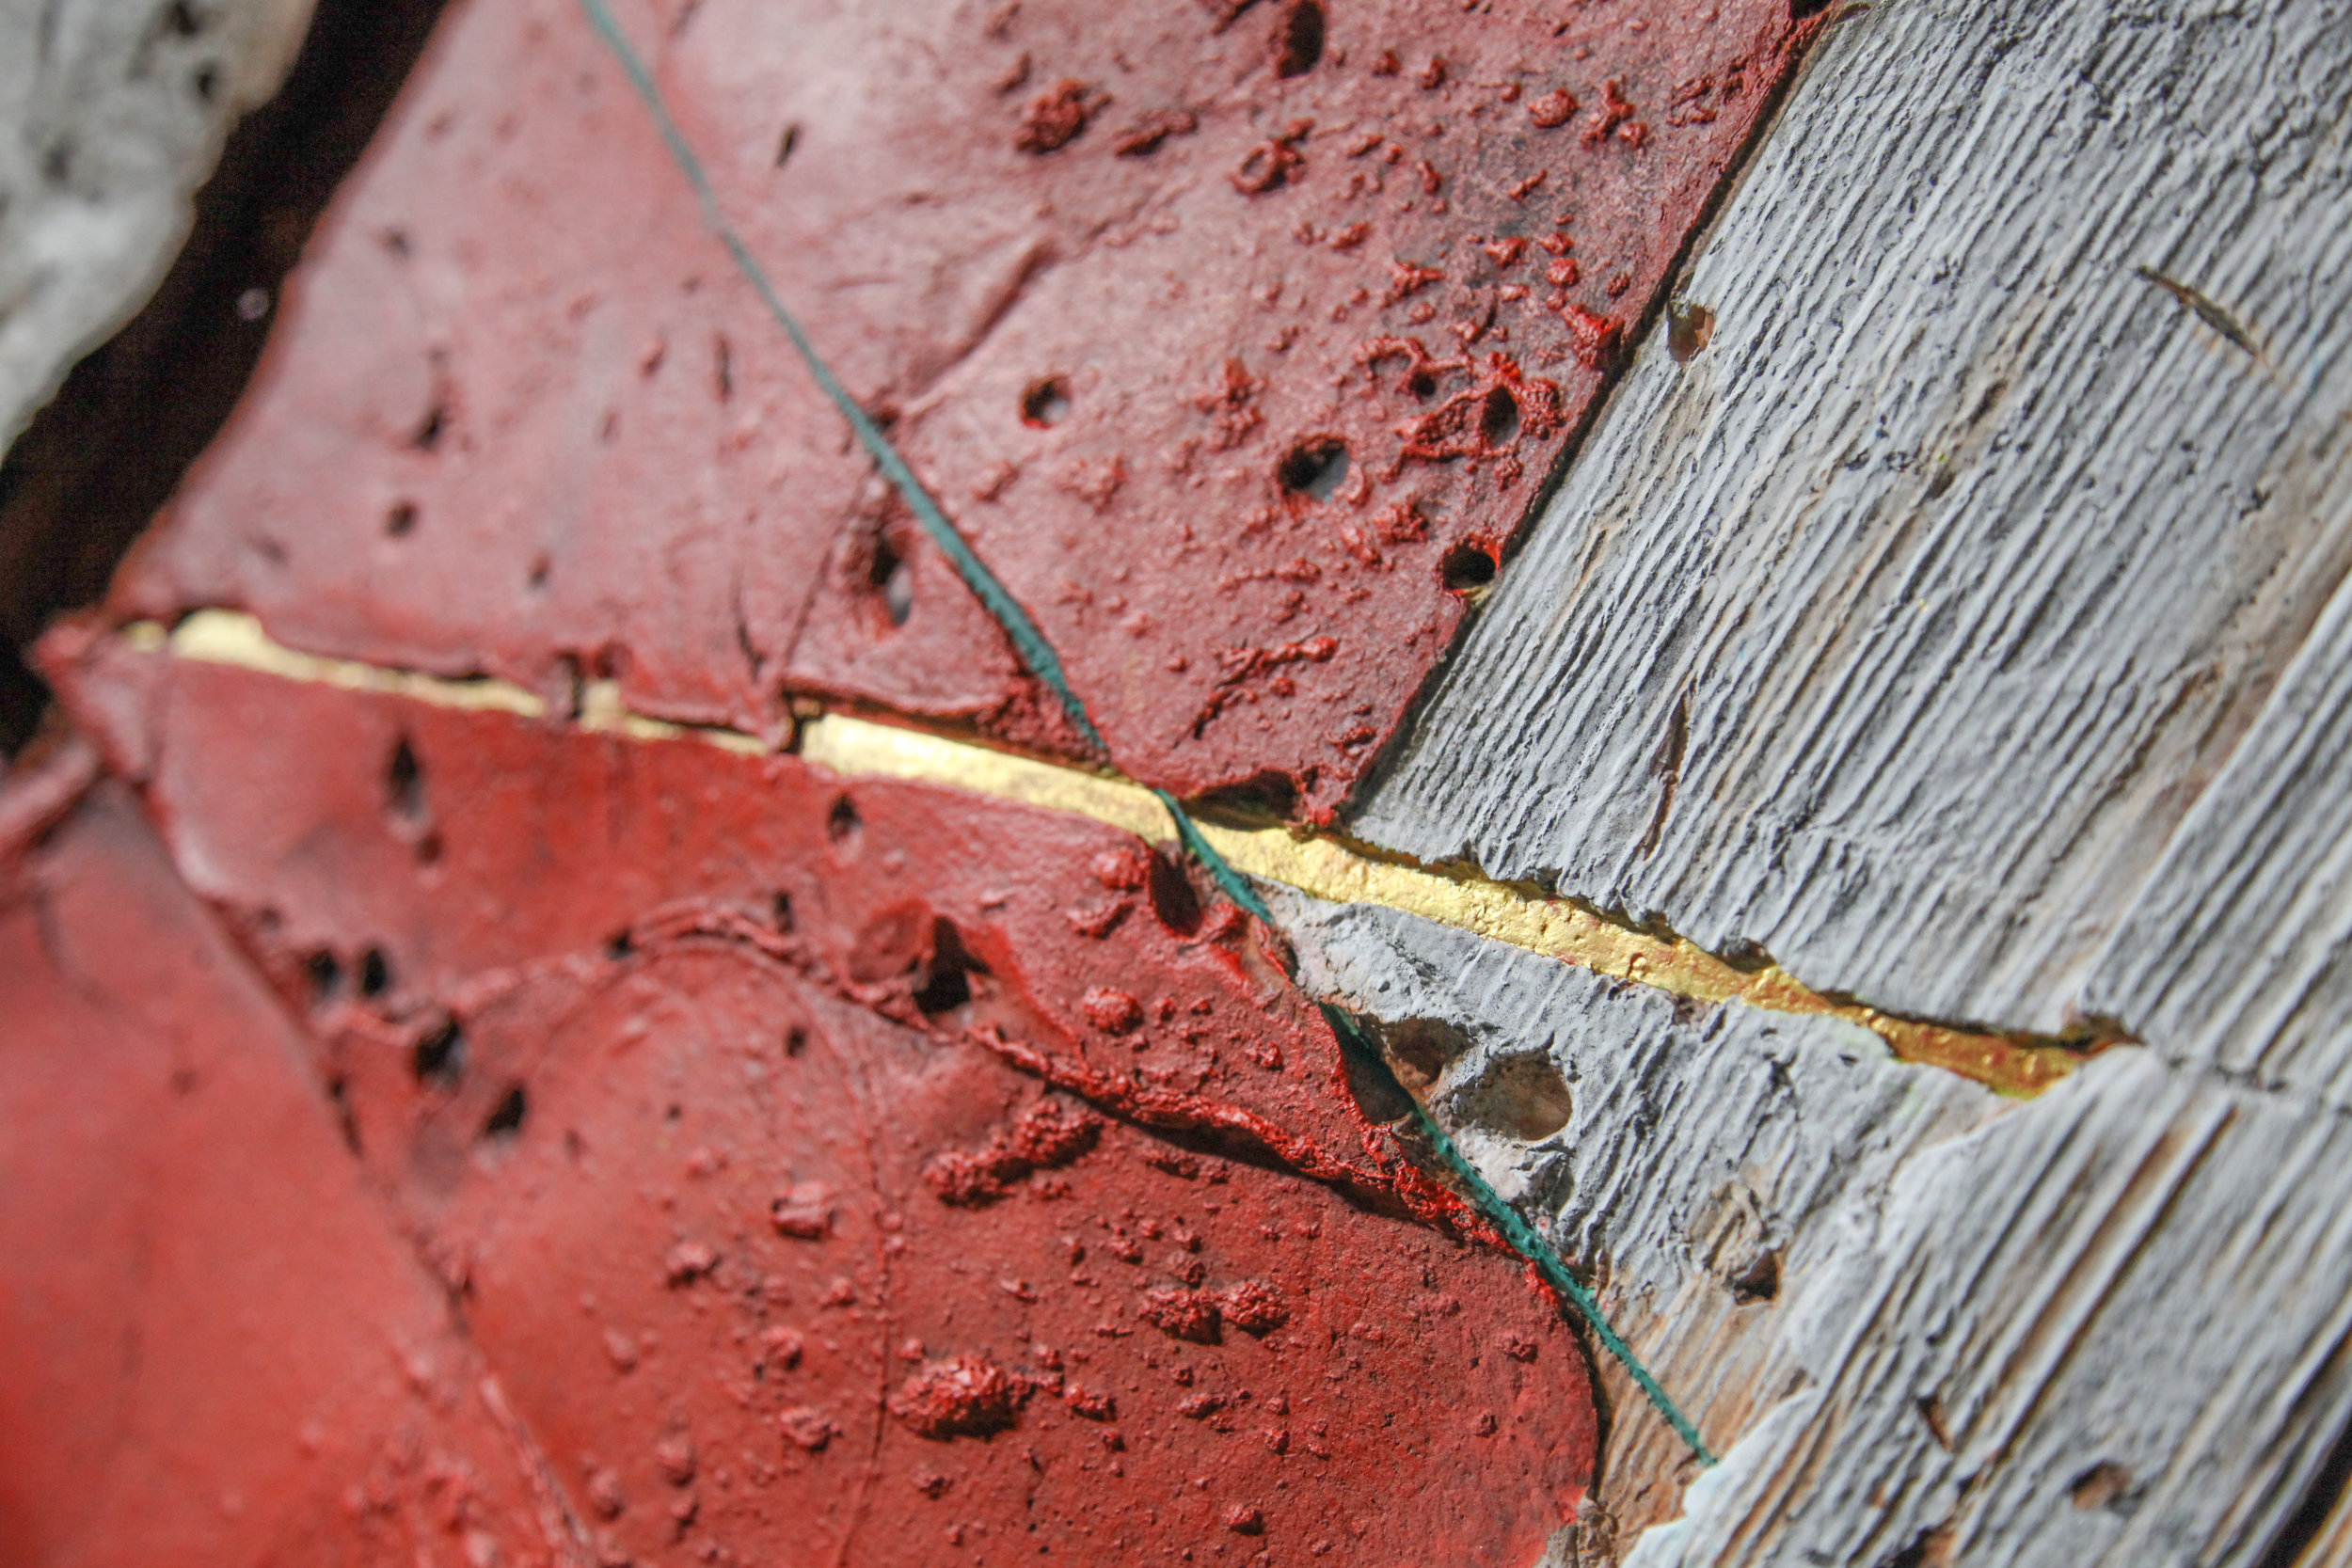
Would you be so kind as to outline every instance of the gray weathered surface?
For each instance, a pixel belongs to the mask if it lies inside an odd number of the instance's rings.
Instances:
[[[80,358],[138,309],[161,279],[189,229],[192,195],[212,170],[228,130],[241,113],[273,94],[305,36],[311,0],[0,0],[0,452]]]
[[[2150,1565],[2250,1561],[2260,1554],[2352,1414],[2352,1210],[2339,1200],[2352,1122],[2302,1098],[2245,1091],[2132,1048],[2109,1053],[2038,1101],[2003,1102],[1941,1072],[1888,1061],[1874,1037],[1832,1022],[1777,1019],[1735,1006],[1678,1014],[1669,999],[1389,911],[1315,905],[1293,895],[1283,904],[1312,987],[1381,1021],[1445,1020],[1471,1040],[1428,1098],[1528,1215],[1579,1262],[1605,1266],[1611,1315],[1725,1459],[1681,1499],[1686,1517],[1629,1542],[1628,1564],[1883,1563],[1917,1545],[1926,1562]],[[1675,1512],[1674,1440],[1614,1376],[1616,1416],[1602,1494],[1629,1529]],[[1531,1053],[1549,1057],[1572,1087],[1574,1115],[1554,1138],[1510,1149],[1479,1086]],[[1780,1255],[1777,1299],[1740,1306],[1731,1289],[1763,1248]]]
[[[1913,1014],[2055,1031],[2181,818],[2229,760],[2352,564],[2352,13],[2329,0],[2112,7],[2095,0],[1887,0],[1835,26],[1695,263],[1685,295],[1716,312],[1711,344],[1682,363],[1653,335],[1355,829],[1427,860],[1454,856],[1669,924],[1707,947],[1758,942],[1808,983]],[[2143,268],[2193,287],[2227,311],[2201,311],[2140,275]],[[2138,1002],[2107,987],[2102,1006],[2137,1028]]]

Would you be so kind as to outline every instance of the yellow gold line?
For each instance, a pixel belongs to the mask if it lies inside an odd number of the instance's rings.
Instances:
[[[1201,820],[1200,832],[1238,871],[1331,902],[1380,905],[1625,980],[1707,1004],[1732,1002],[1776,1013],[1842,1019],[1877,1033],[1900,1058],[1944,1068],[2010,1095],[2037,1094],[2078,1066],[2084,1052],[2049,1041],[1899,1018],[1815,991],[1776,964],[1742,969],[1684,940],[1615,923],[1572,900],[1544,896],[1469,873],[1429,869],[1281,827],[1240,828]],[[840,775],[916,782],[1090,818],[1152,842],[1174,842],[1175,825],[1158,799],[1132,781],[1028,758],[924,732],[827,712],[802,722],[796,747],[803,760]],[[301,654],[276,644],[249,614],[205,610],[167,631],[151,622],[126,627],[121,635],[135,648],[455,708],[547,718],[548,701],[517,685],[495,679],[451,679]],[[767,753],[772,748],[747,733],[657,721],[627,709],[616,685],[599,681],[581,692],[578,727],[639,740],[694,739],[739,752]]]

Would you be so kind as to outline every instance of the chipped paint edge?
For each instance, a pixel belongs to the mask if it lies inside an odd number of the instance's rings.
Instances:
[[[1898,1057],[1947,1070],[2011,1097],[2032,1097],[2065,1077],[2106,1041],[2073,1044],[1902,1018],[1815,990],[1774,963],[1742,968],[1681,938],[1615,922],[1575,900],[1516,888],[1466,870],[1432,869],[1383,851],[1283,827],[1241,827],[1202,820],[1200,832],[1238,871],[1327,901],[1384,906],[1623,980],[1704,1004],[1736,1003],[1768,1012],[1842,1019],[1880,1036]],[[828,711],[803,719],[789,743],[803,761],[846,778],[884,778],[941,786],[1094,820],[1155,843],[1176,842],[1175,822],[1147,788],[1124,778],[1038,760],[920,730]],[[444,677],[300,653],[274,641],[250,613],[204,609],[167,629],[153,621],[132,624],[119,633],[129,648],[462,710],[561,720],[546,697],[501,679]],[[579,729],[637,741],[692,740],[747,756],[772,754],[779,749],[743,731],[655,720],[628,708],[615,683],[595,681],[582,689],[572,723]]]

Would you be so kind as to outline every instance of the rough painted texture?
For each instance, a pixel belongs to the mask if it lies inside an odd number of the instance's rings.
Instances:
[[[0,8],[0,451],[5,450],[73,364],[138,309],[163,277],[189,227],[191,198],[211,170],[229,128],[241,113],[270,96],[294,58],[310,18],[312,0],[236,0],[177,7],[168,0],[11,0]]]
[[[2190,807],[2233,758],[2352,564],[2351,379],[2352,176],[2339,151],[2352,100],[2352,36],[2336,7],[2289,0],[2232,8],[1897,0],[1837,24],[1692,268],[1684,297],[1711,311],[1711,338],[1687,359],[1650,341],[1354,828],[1426,859],[1466,854],[1496,876],[1529,878],[1669,926],[1720,952],[1757,942],[1808,983],[1912,1014],[2053,1031],[2074,1022],[2087,976]],[[2108,985],[2089,1005],[2138,1029],[2150,1006]],[[2209,891],[2195,870],[2158,900],[2174,908]]]
[[[1606,1300],[1656,1372],[1696,1416],[1726,1462],[1697,1481],[1633,1414],[1618,1418],[1599,1491],[1628,1563],[2252,1563],[2298,1504],[2352,1415],[2352,1225],[2339,1197],[2352,1126],[2306,1098],[2245,1092],[2134,1048],[2115,1049],[2032,1102],[2002,1102],[1933,1071],[1888,1062],[1864,1032],[1725,1007],[1681,1014],[1665,999],[1400,914],[1287,899],[1310,985],[1372,1015],[1406,1061],[1437,1038],[1459,1042],[1428,1100],[1575,1259],[1607,1278]],[[1531,1062],[1559,1071],[1575,1107],[1559,1132],[1532,1142],[1511,1125],[1530,1105]],[[1630,1539],[1679,1505],[1685,1518]]]
[[[744,756],[691,740],[633,741],[122,651],[108,640],[55,673],[121,772],[140,778],[183,873],[221,906],[307,1022],[344,1132],[455,1298],[601,1553],[655,1561],[808,1557],[865,1562],[1041,1560],[1182,1551],[1256,1561],[1438,1560],[1524,1565],[1574,1516],[1592,1469],[1597,1426],[1578,1336],[1507,1251],[1460,1236],[1459,1211],[1355,1110],[1329,1033],[1261,950],[1259,931],[1120,832],[927,786],[834,780],[793,758]]]
[[[133,800],[108,786],[37,842],[22,833],[0,845],[0,1559],[29,1568],[126,1563],[402,1564],[452,1561],[576,1564],[567,1526],[538,1487],[542,1462],[450,1314],[442,1291],[407,1250],[338,1141],[299,1031],[176,876]],[[0,796],[10,806],[39,780],[17,779]]]
[[[707,2],[622,8],[737,221],[832,361],[1054,641],[1122,768],[1184,792],[1241,784],[1327,814],[1399,719],[1565,444],[1805,33],[1778,0],[1594,11],[1280,4],[1129,8],[936,2],[916,9]],[[570,669],[611,670],[643,710],[771,731],[789,690],[971,722],[1037,748],[1070,743],[949,566],[913,531],[702,224],[686,185],[571,0],[461,6],[300,280],[256,394],[122,586],[119,605],[141,614],[245,604],[290,644],[378,662],[560,687]]]

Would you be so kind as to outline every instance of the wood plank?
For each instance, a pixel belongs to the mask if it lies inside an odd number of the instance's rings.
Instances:
[[[1701,1481],[1613,1368],[1606,1375],[1615,1412],[1600,1492],[1629,1564],[1747,1562],[2127,1563],[2251,1560],[2296,1506],[2352,1413],[2352,1225],[2332,1177],[2352,1155],[2352,1122],[2304,1099],[2243,1091],[2130,1047],[2111,1051],[2035,1101],[2002,1101],[1934,1070],[1891,1062],[1865,1033],[1836,1022],[1779,1019],[1733,1005],[1705,1010],[1393,911],[1282,897],[1310,987],[1379,1020],[1393,1054],[1459,1044],[1426,1099],[1531,1220],[1601,1277],[1611,1315],[1726,1458]],[[1558,1071],[1575,1105],[1556,1133],[1513,1133],[1542,1068]],[[1679,1481],[1692,1481],[1679,1522],[1633,1536],[1675,1509]],[[1770,1300],[1756,1260],[1777,1259]]]
[[[1913,1014],[2055,1031],[2178,822],[2232,755],[2352,563],[2352,485],[2343,409],[2352,401],[2352,170],[2340,152],[2352,104],[2352,27],[2315,0],[2272,0],[2220,14],[2178,0],[2139,8],[1898,0],[1836,27],[1690,272],[1683,297],[1712,309],[1712,341],[1686,360],[1651,340],[1353,826],[1373,840],[1429,860],[1457,856],[1670,926],[1719,952],[1758,942],[1808,983]]]

